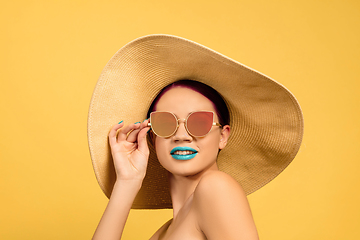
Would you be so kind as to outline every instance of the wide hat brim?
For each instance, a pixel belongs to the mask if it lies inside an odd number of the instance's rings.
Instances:
[[[299,150],[303,134],[303,118],[301,109],[296,99],[285,87],[268,77],[229,58],[197,43],[179,37],[167,35],[149,35],[132,41],[118,51],[107,64],[103,70],[94,90],[89,110],[88,121],[88,139],[91,157],[96,177],[101,188],[108,198],[110,197],[116,176],[108,142],[108,134],[112,126],[122,119],[127,124],[145,120],[147,112],[153,100],[162,88],[173,82],[183,79],[195,80],[206,84],[217,90],[223,97],[229,109],[230,117],[231,134],[227,145],[219,154],[217,163],[220,170],[229,174],[239,182],[248,195],[268,183],[287,167]],[[159,163],[153,148],[149,143],[150,154],[147,173],[142,186],[131,208],[142,209],[172,208],[167,172]]]

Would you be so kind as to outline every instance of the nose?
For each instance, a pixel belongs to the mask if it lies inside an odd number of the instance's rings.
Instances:
[[[192,141],[192,137],[187,131],[185,127],[185,122],[180,120],[179,121],[179,126],[177,130],[173,136],[173,140],[176,141]]]

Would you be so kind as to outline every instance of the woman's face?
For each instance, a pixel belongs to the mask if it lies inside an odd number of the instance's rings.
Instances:
[[[219,149],[225,148],[230,131],[230,127],[227,125],[222,128],[217,126],[213,126],[209,133],[203,137],[193,137],[187,132],[183,121],[179,121],[179,126],[175,134],[167,138],[155,136],[155,147],[158,159],[162,166],[174,175],[189,176],[204,172],[209,169],[217,169],[216,161]],[[211,101],[199,93],[190,89],[182,87],[176,87],[169,90],[161,97],[156,106],[156,111],[168,111],[174,113],[178,119],[186,119],[190,112],[205,110],[215,112],[213,104]],[[180,147],[191,148],[197,152],[194,158],[183,156],[175,156],[170,154]],[[218,123],[218,118],[216,114],[214,114],[214,121]],[[179,154],[188,154],[193,152],[175,152]]]

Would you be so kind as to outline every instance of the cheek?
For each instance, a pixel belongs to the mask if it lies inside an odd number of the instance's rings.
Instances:
[[[160,137],[155,137],[154,142],[153,140],[155,150],[156,152],[157,157],[160,163],[162,163],[162,160],[165,159],[165,158],[167,154],[167,149],[165,145],[165,139],[159,138]]]
[[[206,144],[209,146],[209,150],[210,148],[215,150],[218,151],[219,149],[220,140],[221,136],[217,131],[213,131],[215,132],[211,132],[204,140],[206,140]]]
[[[207,142],[207,144],[209,151],[208,149],[209,153],[209,157],[210,155],[212,156],[216,158],[217,158],[219,152],[220,138],[220,137],[217,133],[212,139]]]
[[[216,159],[218,154],[219,148],[219,141],[216,141],[212,140],[214,141],[209,141],[205,142],[203,146],[206,146],[206,156],[210,159],[216,158],[214,159]]]

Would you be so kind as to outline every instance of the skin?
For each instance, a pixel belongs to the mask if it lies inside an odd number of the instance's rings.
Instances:
[[[244,239],[248,240],[259,239],[246,196],[240,185],[230,176],[218,170],[216,162],[218,151],[226,146],[231,128],[227,125],[221,128],[214,126],[205,137],[193,137],[186,131],[183,121],[180,121],[180,125],[176,133],[172,136],[167,138],[155,137],[154,143],[157,155],[160,162],[169,173],[170,192],[173,203],[173,218],[162,226],[151,238],[151,240],[164,239]],[[124,127],[123,123],[114,126],[108,135],[114,162],[117,178],[113,191],[106,209],[95,233],[93,239],[120,239],[133,201],[140,188],[145,175],[149,151],[146,142],[146,133],[149,129],[146,120],[140,124],[131,124]],[[215,111],[213,103],[201,94],[184,87],[176,87],[163,94],[156,107],[157,111],[171,111],[180,119],[185,119],[190,112],[201,110]],[[177,160],[171,157],[170,152],[176,146],[184,146],[196,149],[198,153],[192,160]],[[218,121],[216,114],[214,121]]]

